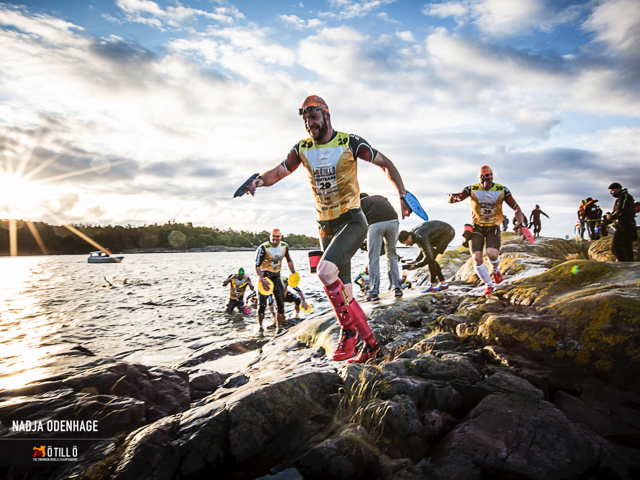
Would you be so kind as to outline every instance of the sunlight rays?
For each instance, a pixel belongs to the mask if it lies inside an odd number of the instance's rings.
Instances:
[[[102,174],[108,172],[112,167],[126,163],[131,160],[123,160],[114,162],[104,159],[100,163],[92,161],[90,167],[47,177],[36,181],[29,180],[60,158],[61,154],[54,154],[27,172],[28,167],[39,139],[43,132],[43,128],[38,128],[32,138],[16,168],[12,159],[6,155],[0,167],[0,210],[4,209],[12,218],[18,210],[24,212],[41,206],[41,194],[38,187],[56,181],[94,172]],[[17,235],[18,225],[16,219],[8,218],[9,240],[9,256],[18,256],[18,239]],[[57,217],[51,210],[47,209],[48,214],[73,233],[105,253],[109,253],[105,248],[78,230]],[[48,253],[33,221],[27,221],[26,224],[43,254]]]

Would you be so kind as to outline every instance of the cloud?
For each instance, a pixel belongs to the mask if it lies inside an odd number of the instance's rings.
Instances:
[[[330,12],[323,12],[320,14],[329,17],[345,19],[361,17],[365,16],[381,7],[395,2],[397,0],[368,0],[364,1],[342,0],[330,0],[331,10]]]
[[[582,26],[584,30],[595,32],[596,40],[605,43],[616,52],[625,55],[638,55],[638,46],[640,42],[640,3],[633,0],[612,0],[614,1],[603,2],[594,8],[592,13]]]
[[[425,22],[403,30],[380,19],[384,2],[335,2],[335,16],[319,29],[302,16],[272,14],[269,21],[303,25],[303,29],[287,28],[286,35],[262,24],[244,21],[237,14],[233,23],[217,22],[197,25],[198,13],[173,18],[190,28],[171,27],[164,3],[128,2],[128,14],[158,20],[163,28],[172,28],[171,37],[154,50],[115,35],[95,39],[74,24],[14,7],[0,6],[0,126],[0,155],[15,165],[31,150],[30,170],[57,156],[33,181],[88,169],[86,174],[40,185],[52,211],[59,211],[57,200],[62,193],[78,195],[76,205],[60,215],[77,222],[83,215],[117,223],[163,223],[168,219],[257,231],[275,222],[293,231],[315,234],[315,208],[303,168],[272,188],[260,189],[256,196],[232,200],[233,191],[251,174],[277,166],[294,143],[307,135],[296,111],[305,97],[313,92],[328,100],[335,128],[361,135],[395,162],[408,188],[419,197],[430,213],[456,225],[468,222],[469,206],[446,205],[446,194],[474,182],[478,166],[488,162],[526,208],[537,203],[559,223],[574,224],[574,200],[587,192],[600,196],[599,185],[613,176],[637,181],[639,89],[632,87],[632,54],[624,40],[635,28],[592,4],[593,14],[583,25],[596,42],[576,48],[571,56],[524,47],[487,33],[478,38],[462,29],[424,28]],[[523,15],[487,10],[483,21],[479,5],[494,5],[487,2],[438,3],[441,15],[457,16],[458,21],[506,31],[518,24],[525,30]],[[360,161],[359,178],[363,190],[397,198],[383,170]],[[540,2],[539,19],[547,19],[551,9]],[[548,24],[559,25],[565,7]],[[373,28],[361,26],[363,11]],[[617,28],[631,32],[619,37],[614,35]]]
[[[283,15],[285,14],[279,16],[280,19],[287,24],[299,30],[303,30],[305,28],[316,28],[322,26],[325,22],[319,19],[314,18],[306,21],[295,15]]]
[[[452,17],[461,25],[471,23],[487,35],[498,36],[521,35],[535,30],[550,31],[556,26],[575,20],[580,14],[584,7],[577,5],[572,5],[562,10],[556,10],[544,0],[466,0],[438,3],[427,3],[422,10],[422,14],[444,18]]]
[[[179,27],[191,20],[195,20],[201,17],[205,19],[212,20],[225,24],[232,24],[236,21],[244,18],[244,15],[233,5],[225,1],[216,2],[221,6],[216,7],[210,12],[183,6],[180,2],[176,2],[176,6],[168,6],[165,10],[156,3],[150,0],[116,0],[116,4],[125,14],[126,21],[140,23],[163,29],[168,26],[175,28]]]

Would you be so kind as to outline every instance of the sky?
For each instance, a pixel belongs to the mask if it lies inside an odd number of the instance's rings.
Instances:
[[[470,201],[449,205],[446,196],[476,182],[480,165],[492,166],[495,182],[507,186],[527,217],[537,203],[544,212],[542,235],[573,238],[578,202],[587,197],[597,198],[605,213],[614,205],[606,187],[616,180],[640,198],[640,1],[469,0],[426,2],[383,0],[335,0],[304,2],[272,0],[199,0],[177,1],[127,0],[40,0],[0,3],[0,173],[0,218],[15,218],[53,223],[140,225],[172,221],[251,231],[279,228],[285,233],[317,234],[315,206],[306,174],[301,168],[272,187],[259,189],[255,195],[232,199],[233,192],[248,176],[277,166],[296,142],[308,136],[297,111],[307,94],[321,95],[328,104],[335,129],[361,136],[395,163],[408,190],[418,197],[431,218],[451,223],[459,234],[470,219]],[[387,196],[399,211],[398,195],[383,171],[376,166],[359,161],[360,190]],[[401,229],[411,229],[422,221],[414,216],[401,222]]]

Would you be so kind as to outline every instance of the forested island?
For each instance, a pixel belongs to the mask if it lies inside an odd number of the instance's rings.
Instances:
[[[270,237],[268,231],[253,232],[228,229],[224,230],[214,227],[194,226],[190,223],[178,223],[170,221],[163,225],[125,226],[104,226],[85,224],[71,226],[105,248],[115,253],[130,250],[153,250],[162,249],[178,251],[215,246],[242,248],[255,248]],[[30,229],[28,222],[16,221],[18,251],[19,255],[50,254],[78,254],[93,251],[98,249],[65,226],[51,225],[41,222],[31,222]],[[308,248],[319,247],[318,238],[303,235],[289,234],[282,238],[293,248]],[[0,255],[9,255],[10,245],[9,222],[2,219],[0,231]],[[34,234],[33,229],[37,232],[45,251],[43,252]]]

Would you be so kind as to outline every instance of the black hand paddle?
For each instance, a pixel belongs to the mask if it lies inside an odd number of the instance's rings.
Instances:
[[[238,197],[239,197],[245,194],[246,192],[245,190],[248,185],[255,179],[260,175],[257,173],[255,174],[254,174],[239,187],[234,194],[233,198]]]

